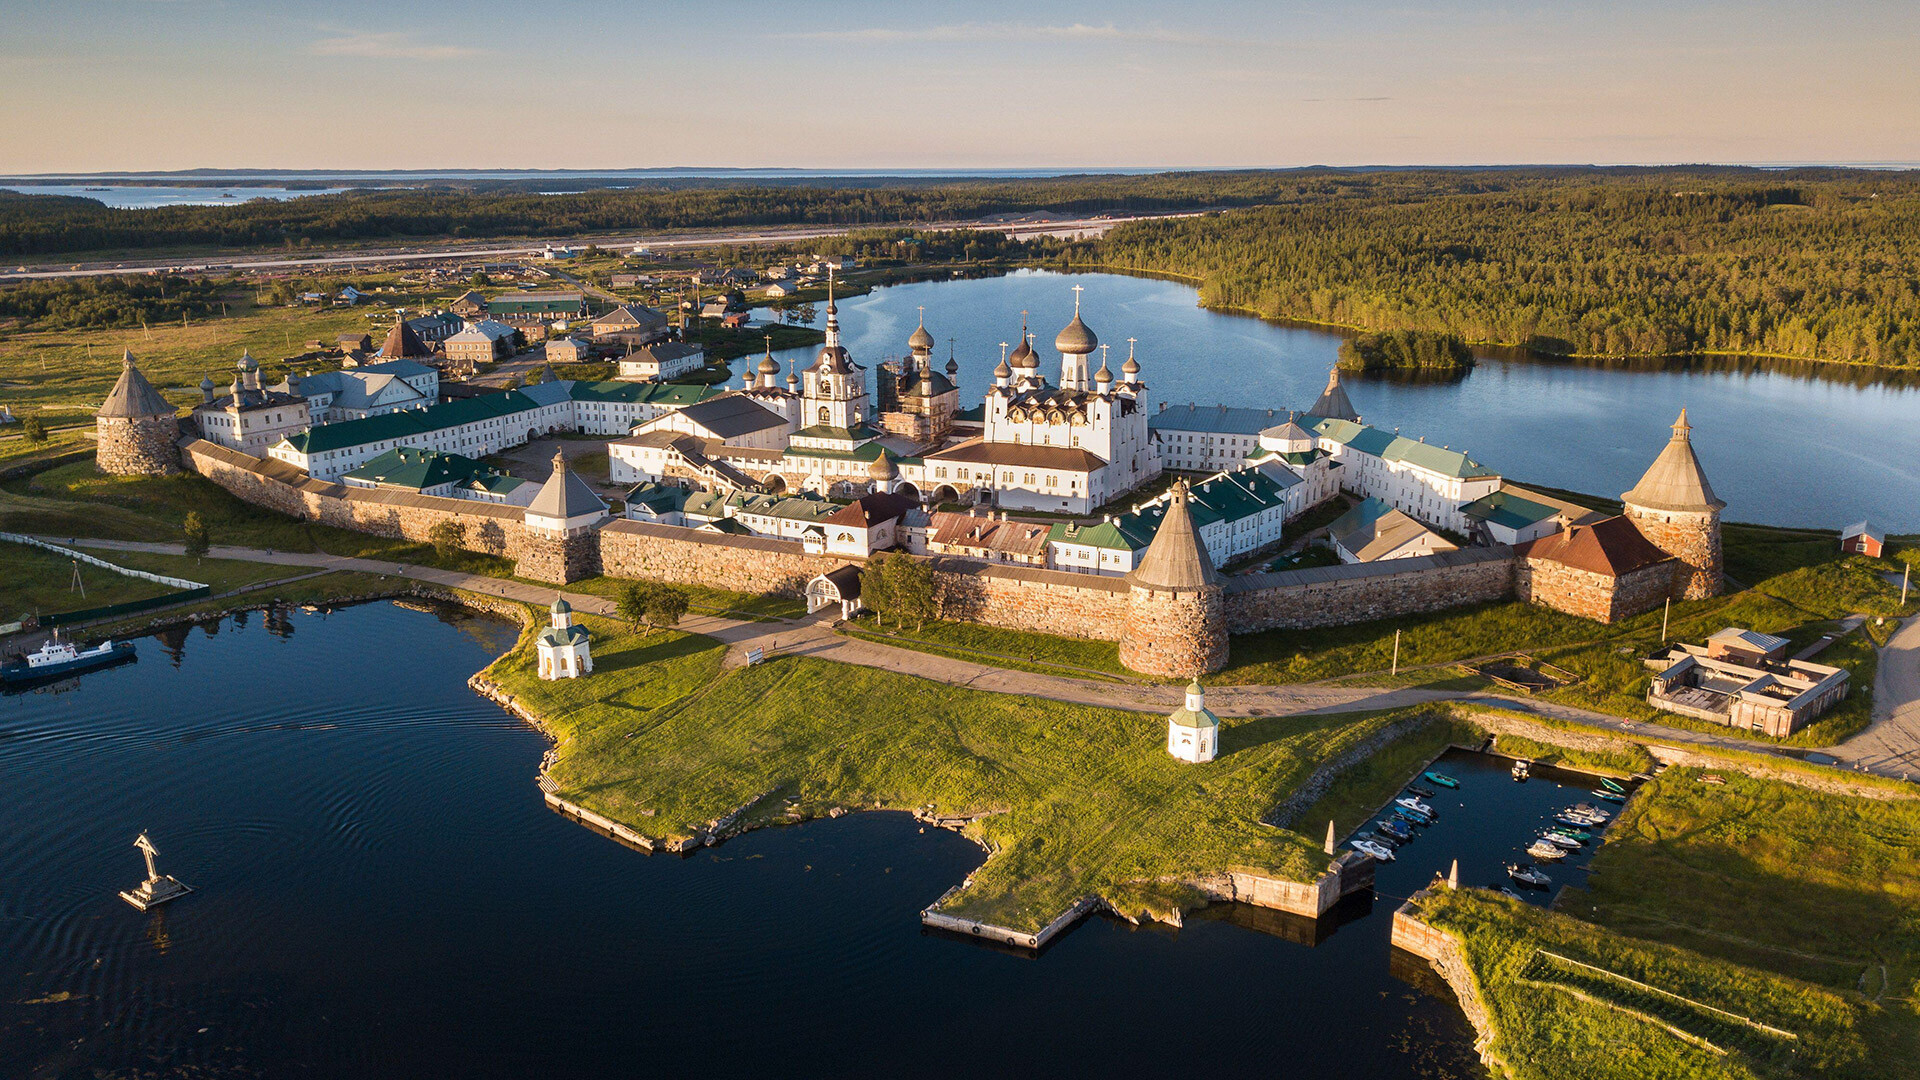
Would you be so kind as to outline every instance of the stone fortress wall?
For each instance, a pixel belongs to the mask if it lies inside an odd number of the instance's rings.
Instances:
[[[734,590],[799,595],[808,579],[847,563],[842,557],[808,554],[799,542],[724,534],[613,519],[559,553],[527,533],[522,508],[353,487],[312,479],[293,467],[195,439],[180,452],[186,466],[243,500],[306,520],[381,536],[427,542],[429,530],[444,520],[462,524],[467,549],[523,562],[522,574],[548,580],[576,579],[588,572]],[[1509,548],[1475,549],[1391,562],[1231,578],[1218,600],[1219,630],[1199,629],[1190,654],[1158,664],[1136,656],[1154,674],[1185,675],[1196,662],[1206,671],[1225,659],[1225,633],[1336,625],[1511,596],[1514,564]],[[1138,613],[1125,578],[995,564],[944,556],[933,558],[942,617],[1003,628],[1101,640],[1118,640]]]

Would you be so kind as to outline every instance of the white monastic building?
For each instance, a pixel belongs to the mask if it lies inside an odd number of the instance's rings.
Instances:
[[[585,627],[575,624],[570,604],[562,597],[558,597],[550,607],[551,626],[543,631],[536,640],[538,676],[546,680],[581,677],[591,672],[593,667],[590,648],[590,633]]]
[[[1167,752],[1177,759],[1191,763],[1202,763],[1214,760],[1219,752],[1220,720],[1205,706],[1204,691],[1196,678],[1187,685],[1184,705],[1170,714],[1168,722]]]

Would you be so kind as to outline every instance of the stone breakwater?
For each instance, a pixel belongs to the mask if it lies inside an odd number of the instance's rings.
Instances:
[[[1457,1002],[1476,1033],[1474,1048],[1482,1063],[1496,1076],[1512,1076],[1506,1064],[1492,1049],[1498,1033],[1480,990],[1477,980],[1459,942],[1451,936],[1420,920],[1418,902],[1431,891],[1423,890],[1416,893],[1394,913],[1391,932],[1391,945],[1427,961],[1452,991]]]

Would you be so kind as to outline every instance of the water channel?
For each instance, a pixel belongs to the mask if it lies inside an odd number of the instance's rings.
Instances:
[[[373,604],[324,613],[255,614],[139,640],[138,662],[0,703],[0,1076],[212,1077],[1122,1075],[1256,1070],[1270,1076],[1477,1077],[1469,1030],[1452,1003],[1390,976],[1388,917],[1396,902],[1459,857],[1469,883],[1490,883],[1552,810],[1582,794],[1542,781],[1514,785],[1498,758],[1447,760],[1463,787],[1439,800],[1440,821],[1379,874],[1380,896],[1319,925],[1233,904],[1203,911],[1179,930],[1091,918],[1035,958],[921,931],[916,912],[982,860],[970,841],[887,812],[752,833],[687,858],[642,855],[548,812],[533,781],[546,739],[469,691],[464,680],[511,643],[513,627],[461,612]],[[144,829],[161,851],[160,866],[198,891],[147,915],[115,897],[143,873],[130,840]]]
[[[1367,422],[1460,449],[1516,481],[1614,496],[1632,486],[1664,444],[1680,407],[1689,409],[1695,444],[1730,520],[1837,529],[1863,517],[1894,532],[1920,532],[1920,382],[1830,366],[1709,360],[1600,363],[1487,357],[1462,380],[1445,382],[1354,381],[1349,393]],[[1050,377],[1059,373],[1052,338],[1072,316],[1075,285],[1083,286],[1083,312],[1118,368],[1133,337],[1153,404],[1305,409],[1318,397],[1343,338],[1337,333],[1202,310],[1193,289],[1179,283],[1117,275],[1023,271],[1000,277],[922,282],[884,288],[839,303],[845,341],[856,362],[869,365],[901,355],[922,306],[942,364],[951,352],[961,366],[962,407],[979,404],[1000,354],[999,342],[1017,342],[1024,308]],[[813,351],[800,349],[776,355],[808,364]]]

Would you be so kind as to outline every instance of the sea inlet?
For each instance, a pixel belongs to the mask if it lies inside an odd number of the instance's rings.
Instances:
[[[1547,782],[1513,785],[1497,760],[1446,763],[1465,786],[1439,800],[1440,822],[1379,875],[1379,894],[1316,924],[1238,905],[1213,906],[1174,929],[1093,917],[1035,956],[922,931],[916,913],[984,858],[971,842],[898,813],[868,813],[752,833],[685,857],[639,854],[547,810],[535,781],[546,738],[467,689],[466,678],[512,644],[515,627],[461,610],[376,603],[327,612],[257,612],[138,640],[139,662],[0,700],[0,1076],[76,1076],[1046,1076],[1216,1072],[1421,1078],[1480,1076],[1468,1027],[1445,991],[1389,955],[1390,911],[1457,856],[1471,884],[1490,884],[1551,808],[1584,794]],[[144,872],[131,840],[143,830],[155,840],[163,870],[196,887],[189,897],[142,915],[115,896]]]

